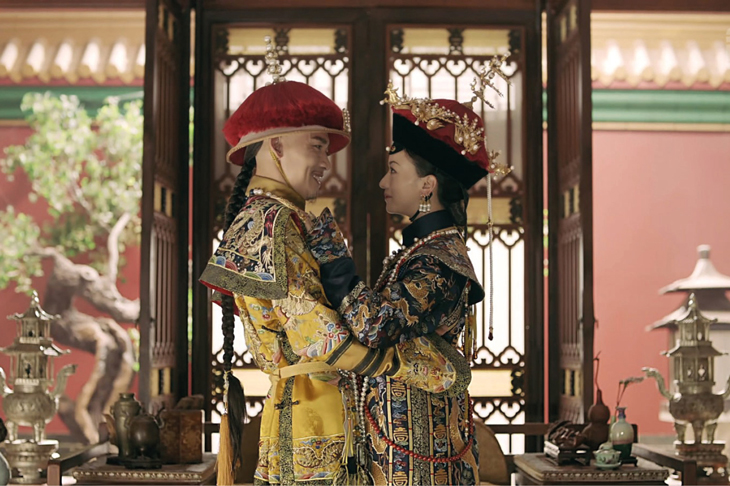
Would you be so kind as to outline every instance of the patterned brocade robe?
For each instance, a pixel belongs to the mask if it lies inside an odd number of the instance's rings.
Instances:
[[[339,375],[336,369],[355,370],[369,376],[400,376],[411,384],[430,390],[452,389],[457,383],[458,368],[465,366],[457,357],[445,358],[439,348],[443,342],[420,339],[408,346],[393,346],[387,349],[372,350],[357,342],[326,299],[319,277],[319,266],[306,245],[303,218],[304,200],[284,184],[261,177],[253,177],[248,189],[261,189],[264,195],[250,196],[200,277],[201,282],[218,292],[234,296],[238,313],[243,325],[247,346],[258,367],[270,376],[272,384],[262,414],[259,455],[255,476],[256,484],[291,484],[304,481],[308,485],[329,484],[342,465],[345,441],[343,397],[338,386]],[[416,367],[428,371],[428,378],[412,371]],[[316,367],[293,373],[302,364]]]
[[[338,250],[337,231],[332,222],[323,216],[316,222],[310,245],[321,264],[322,280],[327,297],[335,305],[358,340],[371,348],[382,349],[397,343],[401,346],[438,330],[450,345],[450,353],[462,354],[457,349],[458,338],[466,323],[467,307],[483,300],[484,292],[477,280],[464,243],[454,231],[428,239],[434,232],[447,231],[454,226],[449,212],[441,211],[421,217],[404,230],[404,250],[387,261],[381,277],[384,281],[371,290],[354,274],[354,264]],[[470,438],[468,397],[463,386],[456,386],[449,391],[434,393],[415,388],[398,377],[383,377],[369,378],[370,391],[367,397],[367,406],[383,434],[400,447],[417,454],[433,457],[453,457],[464,449]],[[392,447],[371,426],[373,464],[372,471],[376,484],[401,485],[478,485],[478,454],[475,443],[461,459],[452,462],[436,463],[415,458]],[[468,385],[471,376],[467,371],[456,379]],[[410,245],[418,246],[416,250],[408,255]]]

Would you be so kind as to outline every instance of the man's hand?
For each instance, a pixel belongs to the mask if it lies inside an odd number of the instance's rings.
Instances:
[[[314,225],[314,221],[318,218],[311,212],[305,212],[304,215],[303,222],[304,222],[307,233],[311,232],[312,229]]]

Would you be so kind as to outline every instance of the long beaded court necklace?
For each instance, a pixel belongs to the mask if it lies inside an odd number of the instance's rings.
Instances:
[[[433,232],[421,240],[416,239],[412,245],[394,252],[383,260],[383,269],[374,287],[375,291],[380,291],[384,286],[393,284],[397,278],[399,272],[403,265],[410,257],[413,253],[436,238],[456,234],[461,237],[461,234],[457,228],[453,227]],[[397,263],[393,266],[390,265],[397,259]]]

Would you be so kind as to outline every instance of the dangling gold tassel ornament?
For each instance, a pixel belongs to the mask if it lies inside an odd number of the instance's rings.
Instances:
[[[488,237],[489,259],[489,329],[488,338],[491,342],[493,339],[493,296],[494,292],[493,271],[493,242],[494,238],[493,231],[492,206],[492,174],[488,172],[487,179],[487,193],[488,215]]]
[[[219,452],[217,458],[217,485],[233,485],[235,480],[233,473],[233,448],[230,433],[228,411],[228,380],[230,371],[224,372],[224,388],[223,401],[225,410],[221,418],[220,427],[220,439]]]

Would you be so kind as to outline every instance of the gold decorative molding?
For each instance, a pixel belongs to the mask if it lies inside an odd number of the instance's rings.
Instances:
[[[592,12],[591,17],[591,78],[597,87],[624,89],[685,89],[692,88],[707,89],[730,88],[730,14],[654,13],[624,13]],[[543,52],[543,82],[547,79],[546,53]],[[543,20],[543,36],[546,31]],[[543,46],[547,45],[543,38]]]
[[[31,81],[49,84],[105,83],[113,81],[129,84],[141,84],[144,74],[145,50],[144,41],[145,13],[143,9],[132,10],[4,10],[0,18],[0,81],[9,80],[15,84]],[[591,14],[592,78],[597,87],[625,89],[641,88],[654,89],[730,89],[730,14],[654,13],[623,13],[595,12]],[[466,29],[464,36],[464,53],[496,52],[508,44],[508,29]],[[233,53],[244,53],[259,48],[262,31],[271,32],[268,28],[244,29],[230,28],[230,43]],[[419,49],[433,50],[434,44],[445,45],[441,30],[405,28],[408,32],[407,48],[415,52]],[[306,39],[292,38],[292,45],[327,45]],[[307,35],[320,36],[325,35],[320,29],[300,29]],[[543,57],[543,79],[546,79],[545,55]]]
[[[100,85],[110,80],[119,80],[127,84],[144,78],[144,36],[145,14],[144,10],[128,10],[116,11],[104,10],[97,11],[5,11],[0,18],[0,78],[8,78],[16,84],[28,79],[37,79],[43,83],[57,81],[74,84],[87,79]]]

